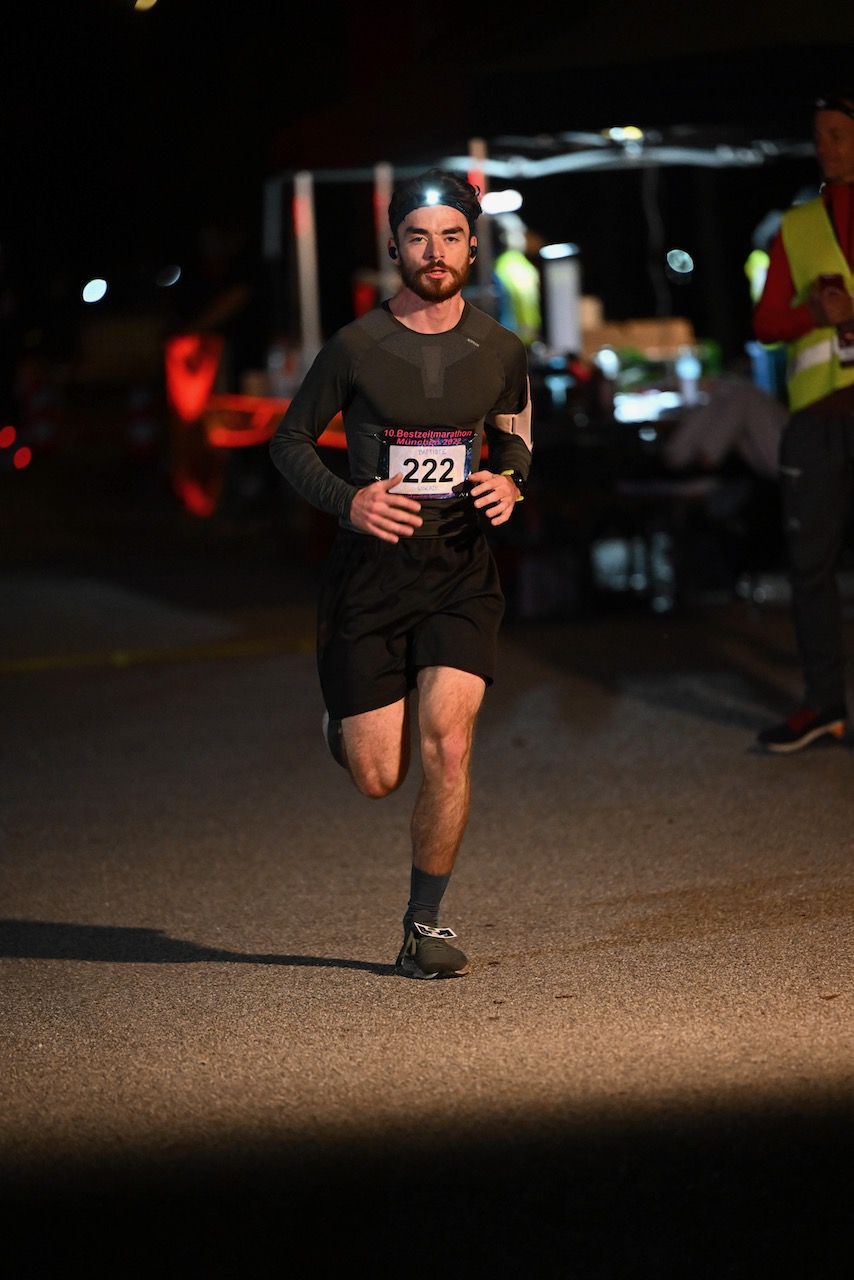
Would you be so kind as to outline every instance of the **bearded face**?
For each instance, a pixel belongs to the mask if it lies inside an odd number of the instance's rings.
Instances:
[[[451,206],[427,205],[411,211],[398,225],[396,238],[389,242],[389,248],[398,259],[403,286],[426,304],[439,304],[457,296],[467,283],[470,274],[473,236],[467,220],[460,210]]]
[[[461,268],[451,267],[441,258],[432,260],[425,266],[415,267],[402,262],[400,270],[403,284],[423,300],[429,302],[442,301],[458,294],[468,282],[471,270],[471,263],[467,260]],[[430,274],[442,270],[445,274],[440,278],[435,278]]]

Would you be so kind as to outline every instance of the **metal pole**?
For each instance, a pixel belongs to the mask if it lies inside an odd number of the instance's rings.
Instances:
[[[478,221],[476,231],[478,246],[477,268],[478,290],[478,301],[483,310],[497,318],[498,308],[498,297],[494,282],[494,256],[492,230],[489,214],[482,214]],[[475,137],[469,140],[468,153],[471,161],[468,176],[469,182],[480,188],[481,200],[488,191],[488,182],[484,166],[488,155],[487,145],[484,139]]]
[[[314,186],[313,175],[307,171],[301,171],[294,176],[294,197],[293,216],[296,240],[301,328],[301,364],[304,372],[310,365],[322,346],[319,307],[319,286],[314,208]]]
[[[393,167],[387,163],[378,163],[374,168],[374,218],[376,238],[377,266],[380,296],[380,300],[389,297],[396,292],[399,285],[399,278],[388,256],[387,247],[390,230],[387,212],[393,189]]]

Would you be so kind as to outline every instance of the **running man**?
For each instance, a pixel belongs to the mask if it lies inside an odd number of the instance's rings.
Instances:
[[[410,764],[411,703],[417,727],[422,776],[412,816],[410,891],[396,966],[403,975],[418,978],[462,976],[470,967],[451,930],[438,926],[440,905],[453,871],[470,811],[470,762],[475,722],[486,687],[493,682],[504,597],[485,529],[506,523],[523,495],[531,461],[531,418],[526,349],[519,338],[461,297],[478,250],[474,226],[481,212],[478,189],[451,173],[435,169],[398,187],[389,205],[389,255],[398,265],[402,284],[393,297],[335,334],[320,351],[270,443],[271,458],[299,496],[339,519],[318,602],[317,663],[325,706],[324,731],[329,749],[364,796],[383,799],[403,784]],[[351,480],[344,480],[326,467],[315,445],[339,410],[344,418]],[[480,464],[485,432],[490,469]]]

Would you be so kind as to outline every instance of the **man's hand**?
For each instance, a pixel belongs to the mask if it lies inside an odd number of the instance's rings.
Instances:
[[[401,494],[394,494],[389,492],[403,480],[402,472],[386,480],[380,480],[357,490],[351,504],[349,516],[351,523],[357,528],[382,540],[395,543],[402,537],[411,537],[416,529],[422,525],[423,521],[420,515],[420,503],[416,500]]]
[[[511,516],[520,493],[510,477],[486,471],[477,471],[468,477],[473,486],[470,491],[476,508],[484,509],[484,513],[493,525],[504,524]]]
[[[834,327],[852,318],[854,314],[854,302],[845,289],[823,282],[820,275],[810,286],[807,304],[815,324],[820,327]]]

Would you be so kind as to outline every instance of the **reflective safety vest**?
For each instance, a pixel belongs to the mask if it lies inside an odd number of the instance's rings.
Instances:
[[[796,293],[795,303],[800,304],[806,301],[812,281],[820,274],[841,274],[847,290],[854,297],[854,278],[837,239],[822,200],[818,197],[790,209],[783,215],[781,228],[783,243]],[[805,408],[838,389],[854,384],[854,364],[844,365],[840,363],[836,328],[821,327],[812,330],[787,345],[787,385],[789,405],[792,412]]]
[[[494,264],[495,274],[507,293],[507,301],[500,321],[519,335],[528,347],[542,335],[542,317],[540,301],[540,277],[537,269],[521,251],[509,249],[500,254]]]

